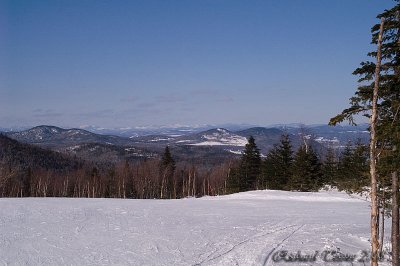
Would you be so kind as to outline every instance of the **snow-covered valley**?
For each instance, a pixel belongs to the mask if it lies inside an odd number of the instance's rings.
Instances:
[[[66,198],[0,198],[0,264],[5,265],[288,265],[277,255],[279,251],[286,250],[291,253],[302,251],[304,255],[318,253],[315,262],[292,262],[290,265],[325,265],[327,260],[332,260],[331,251],[338,251],[342,254],[362,256],[362,250],[369,250],[369,203],[362,198],[352,197],[340,192],[330,191],[314,193],[305,193],[274,191],[254,191],[218,197],[191,198],[176,200],[86,199]],[[352,265],[348,262],[330,262],[330,265]]]

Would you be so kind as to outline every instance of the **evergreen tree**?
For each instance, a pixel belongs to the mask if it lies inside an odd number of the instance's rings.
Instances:
[[[252,190],[257,188],[256,186],[258,178],[260,178],[261,168],[261,159],[259,150],[256,145],[255,140],[252,136],[250,136],[243,152],[239,168],[239,187],[240,191]]]
[[[338,172],[334,182],[338,189],[343,190],[354,193],[357,192],[362,192],[365,187],[369,185],[368,162],[368,147],[359,141],[358,140],[355,147],[352,146],[351,142],[348,143],[340,157],[338,165]]]
[[[241,179],[240,178],[240,168],[238,167],[232,167],[230,171],[226,181],[226,193],[228,194],[237,193],[241,191],[241,187],[243,187],[240,183]]]
[[[353,192],[360,192],[364,191],[365,187],[369,185],[369,169],[368,160],[369,162],[368,146],[364,145],[360,140],[356,143],[353,153],[353,167],[352,171],[353,171],[353,184],[352,188]]]
[[[104,194],[104,196],[108,198],[113,196],[116,190],[115,182],[116,178],[116,174],[115,167],[114,165],[109,168],[108,170],[107,177],[105,184],[106,188]],[[119,197],[121,196],[119,195],[118,195]]]
[[[92,168],[91,173],[91,187],[88,188],[88,197],[90,197],[94,198],[97,196],[96,194],[100,179],[100,174],[99,170],[96,166]]]
[[[400,169],[400,154],[399,150],[400,138],[400,57],[400,4],[396,4],[393,8],[386,10],[377,16],[382,22],[372,27],[372,43],[377,45],[378,49],[367,55],[374,58],[373,62],[368,61],[362,62],[360,67],[352,73],[360,76],[359,81],[360,85],[357,89],[354,96],[350,100],[350,107],[342,111],[343,112],[330,120],[330,124],[334,125],[345,120],[347,120],[354,125],[354,116],[361,114],[369,118],[370,122],[371,141],[370,142],[370,158],[371,196],[372,201],[371,206],[371,223],[372,265],[377,265],[377,251],[379,244],[377,239],[378,235],[377,221],[379,209],[378,208],[377,188],[385,186],[380,182],[383,166],[379,167],[380,161],[387,156],[394,159],[391,163],[384,166],[391,169],[392,188],[392,201],[397,204],[398,183],[398,172]],[[394,206],[392,210],[393,216],[392,232],[392,245],[394,249],[393,254],[396,258],[393,263],[399,266],[400,247],[397,245],[399,241],[399,229],[398,206]]]
[[[322,168],[323,180],[323,184],[326,185],[335,185],[334,182],[337,176],[338,172],[338,161],[336,157],[334,149],[332,147],[328,147],[324,162],[323,163]]]
[[[26,197],[30,197],[31,195],[31,189],[32,175],[32,171],[31,167],[28,167],[26,175],[23,176],[23,196]]]
[[[307,147],[303,144],[298,150],[295,156],[292,169],[293,174],[289,180],[289,186],[291,190],[306,191],[317,191],[321,187],[322,183],[322,177],[321,164],[317,155],[311,147]]]
[[[333,183],[339,190],[347,190],[350,186],[351,181],[353,177],[354,176],[352,172],[353,166],[353,147],[351,142],[348,142],[345,147],[339,158],[337,175]]]
[[[286,189],[287,187],[288,180],[291,175],[291,169],[293,161],[293,153],[290,139],[288,134],[284,134],[281,136],[280,145],[275,145],[273,149],[268,153],[266,158],[263,164],[263,175],[266,185],[267,189],[275,189],[279,190]]]
[[[134,181],[132,177],[132,173],[130,165],[128,161],[126,160],[124,164],[124,174],[126,185],[126,196],[129,198],[135,198],[136,196],[136,192],[134,186]]]
[[[171,154],[170,150],[168,146],[166,146],[165,150],[161,159],[160,166],[160,177],[161,181],[160,198],[171,198],[172,196],[173,182],[174,172],[176,168],[175,162]]]
[[[173,166],[174,169],[175,167],[175,162],[172,156],[170,151],[169,146],[166,146],[163,154],[161,160],[161,165],[162,167]]]

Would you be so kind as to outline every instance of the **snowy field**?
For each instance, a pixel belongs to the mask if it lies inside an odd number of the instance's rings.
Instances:
[[[357,255],[357,260],[363,256],[361,250],[369,250],[369,203],[365,200],[337,192],[302,193],[275,191],[255,191],[219,197],[207,197],[198,199],[162,200],[83,199],[47,198],[0,199],[0,265],[352,265],[349,262],[326,262],[338,257],[328,252],[336,251],[343,255]],[[306,254],[312,257],[317,250],[316,262],[285,262],[282,255],[284,250],[294,254],[301,250],[304,260]],[[355,263],[353,265],[362,265],[365,263]]]

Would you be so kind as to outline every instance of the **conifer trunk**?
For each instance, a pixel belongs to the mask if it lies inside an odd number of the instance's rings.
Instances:
[[[392,174],[392,229],[391,233],[392,255],[392,266],[399,266],[399,242],[400,238],[399,233],[399,215],[398,192],[399,188],[398,179],[398,174],[395,170]],[[400,46],[400,29],[398,29],[397,34],[397,42]],[[400,18],[400,11],[396,11],[396,18],[398,22]],[[400,75],[400,69],[398,68],[395,75]],[[393,152],[396,152],[396,147],[394,144],[393,148]]]
[[[189,173],[189,178],[188,182],[187,186],[188,184],[187,192],[188,192],[187,196],[190,197],[191,195],[190,196],[191,186],[190,188],[191,184],[191,171],[192,171],[190,168]]]
[[[196,193],[196,172],[194,172],[193,175],[193,197],[195,197]]]
[[[385,231],[385,188],[382,189],[381,205],[380,209],[380,213],[381,229],[379,233],[380,233],[380,245],[379,254],[382,254],[383,250],[384,237]]]
[[[398,194],[398,178],[397,173],[396,171],[392,173],[392,229],[391,233],[392,251],[392,265],[395,266],[399,266],[399,247],[398,243],[399,237],[399,215]]]
[[[384,18],[382,18],[380,26],[380,30],[378,40],[377,56],[377,60],[375,72],[375,80],[373,92],[372,105],[372,111],[370,121],[371,134],[370,147],[370,164],[371,186],[371,190],[370,194],[371,198],[371,244],[372,248],[371,257],[371,266],[378,266],[378,256],[379,246],[378,233],[379,229],[377,225],[378,209],[377,189],[376,154],[376,145],[377,141],[376,136],[377,110],[377,106],[379,83],[381,63],[381,52],[383,29],[384,22]]]

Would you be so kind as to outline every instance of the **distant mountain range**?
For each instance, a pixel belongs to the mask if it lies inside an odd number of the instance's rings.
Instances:
[[[65,129],[53,126],[38,126],[30,129],[17,132],[8,132],[5,134],[12,138],[25,143],[36,144],[43,146],[54,147],[52,146],[60,147],[58,146],[72,145],[84,143],[96,143],[116,145],[125,145],[131,141],[127,138],[119,137],[120,136],[105,135],[93,133],[86,130],[80,129]]]
[[[244,128],[237,126],[238,130],[229,130],[221,127],[203,130],[199,131],[201,127],[196,128],[182,127],[174,129],[152,129],[150,133],[158,134],[136,134],[132,131],[126,132],[119,131],[117,135],[99,134],[97,129],[92,131],[78,128],[68,129],[52,126],[39,126],[17,132],[5,132],[7,136],[20,142],[32,144],[57,151],[93,159],[105,161],[116,161],[122,159],[129,159],[155,157],[162,152],[166,145],[170,146],[175,155],[180,158],[195,158],[199,159],[203,156],[216,156],[221,158],[240,155],[246,143],[249,136],[253,136],[262,153],[266,154],[275,144],[279,143],[282,134],[288,133],[295,150],[301,143],[303,138],[307,138],[319,150],[330,146],[342,149],[350,140],[354,142],[358,139],[366,143],[370,137],[366,125],[354,126],[342,126],[332,127],[324,125],[306,127],[296,126],[281,126],[269,128],[263,127],[256,127]]]

